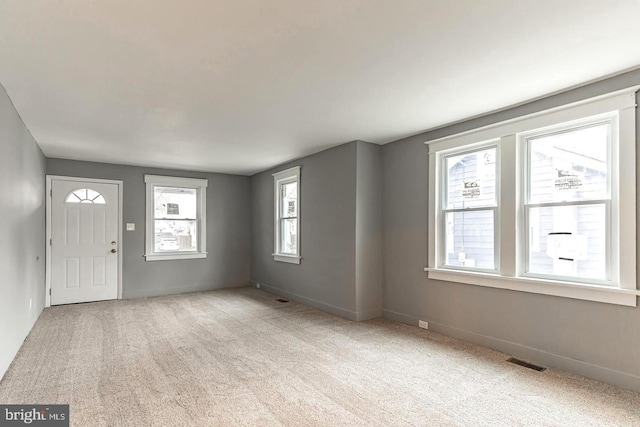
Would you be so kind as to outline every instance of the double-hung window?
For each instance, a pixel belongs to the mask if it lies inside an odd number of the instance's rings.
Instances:
[[[616,116],[591,119],[583,124],[574,124],[521,136],[525,153],[525,188],[524,205],[526,262],[525,271],[530,277],[553,278],[572,281],[582,281],[605,285],[611,282],[611,241],[612,237],[611,204],[611,143],[614,138]]]
[[[444,187],[442,216],[443,248],[442,260],[444,265],[464,269],[495,272],[498,270],[497,243],[496,235],[498,214],[496,157],[497,149],[495,144],[443,156]]]
[[[274,174],[274,205],[275,209],[274,218],[274,260],[284,262],[300,264],[300,188],[300,167],[295,167]]]
[[[209,180],[151,175],[145,175],[146,191],[146,244],[145,257],[147,261],[168,260],[196,258],[206,258],[206,190]]]
[[[492,287],[633,306],[639,293],[636,289],[635,130],[635,87],[429,142],[429,257],[427,270],[429,278]]]

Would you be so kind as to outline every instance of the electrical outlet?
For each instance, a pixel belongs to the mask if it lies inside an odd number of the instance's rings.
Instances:
[[[262,286],[258,283],[256,283],[256,288],[260,289],[261,287]]]
[[[427,321],[419,320],[419,327],[424,329],[428,329],[428,323]]]

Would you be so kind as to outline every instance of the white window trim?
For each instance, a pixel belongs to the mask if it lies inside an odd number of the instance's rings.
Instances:
[[[604,95],[427,142],[429,149],[429,183],[428,266],[425,270],[429,278],[460,283],[615,304],[635,307],[640,293],[636,287],[636,207],[635,122],[636,106],[635,97],[640,85]],[[514,201],[510,203],[500,203],[500,219],[496,242],[501,248],[499,259],[500,273],[494,274],[439,267],[439,263],[441,207],[441,159],[443,155],[455,150],[470,149],[484,145],[493,140],[499,140],[500,163],[524,158],[523,145],[518,135],[523,133],[615,112],[618,114],[618,144],[614,144],[619,151],[612,159],[612,243],[611,255],[615,265],[611,273],[617,275],[612,279],[616,286],[605,286],[523,276],[524,240],[522,199],[523,195],[522,163],[518,163],[515,169],[515,176],[507,175],[503,167],[499,167],[500,175],[499,196],[501,201]]]
[[[208,179],[200,179],[152,175],[145,175],[146,193],[146,215],[145,238],[145,257],[146,261],[153,261],[207,258],[206,245],[206,189],[208,185]],[[154,186],[193,188],[197,189],[197,215],[198,237],[198,246],[196,251],[160,253],[154,251]]]
[[[301,197],[300,199],[301,189],[300,175],[301,167],[297,166],[272,174],[274,181],[274,251],[273,256],[275,261],[296,264],[301,264],[300,247],[301,211]],[[297,254],[286,254],[281,252],[280,247],[280,202],[281,204],[280,189],[280,185],[292,182],[297,182],[297,199],[298,203],[296,244]]]

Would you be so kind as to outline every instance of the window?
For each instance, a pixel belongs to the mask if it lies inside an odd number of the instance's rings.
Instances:
[[[275,208],[274,221],[275,236],[274,237],[274,260],[284,262],[300,264],[300,209],[299,205],[300,195],[300,167],[295,167],[290,169],[273,174],[274,180],[274,204]]]
[[[636,306],[635,237],[635,95],[637,87],[429,142],[430,196],[428,278],[626,305]]]
[[[145,175],[146,191],[146,252],[145,257],[147,261],[184,259],[191,258],[206,258],[206,189],[209,182],[205,179],[198,179]]]
[[[602,121],[594,120],[583,126],[562,127],[523,137],[526,148],[526,194],[524,206],[525,224],[527,242],[526,271],[527,275],[606,284],[611,282],[609,259],[611,221],[610,174],[610,142],[614,137],[613,132],[615,116]]]
[[[106,204],[105,198],[98,192],[94,190],[86,188],[71,191],[65,198],[65,203]]]
[[[443,260],[445,265],[467,269],[497,271],[496,242],[497,197],[496,164],[496,145],[485,148],[444,156],[445,186],[442,215],[445,224],[443,229],[446,252]]]

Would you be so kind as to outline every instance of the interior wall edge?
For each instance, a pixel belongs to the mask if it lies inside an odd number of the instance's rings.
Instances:
[[[356,321],[365,321],[374,319],[378,318],[382,316],[382,309],[380,308],[376,308],[374,309],[364,310],[356,312]]]
[[[349,320],[356,321],[358,320],[358,313],[354,311],[332,305],[307,297],[279,288],[279,287],[264,283],[263,281],[259,281],[260,285],[260,289],[275,295],[284,297],[292,301],[300,303],[317,309]],[[257,281],[252,281],[254,288]]]

